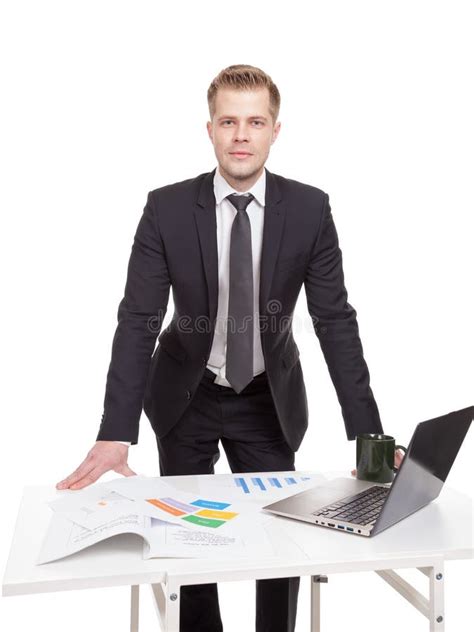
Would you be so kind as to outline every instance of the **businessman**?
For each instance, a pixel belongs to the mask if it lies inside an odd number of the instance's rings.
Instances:
[[[133,241],[124,296],[118,308],[118,319],[106,384],[103,415],[95,444],[78,469],[56,486],[60,489],[79,489],[96,481],[106,470],[133,476],[127,462],[129,445],[137,443],[140,416],[143,408],[156,434],[160,475],[213,474],[221,442],[232,472],[295,470],[295,455],[307,430],[308,408],[299,353],[292,334],[292,317],[299,293],[304,283],[308,309],[340,404],[347,438],[352,441],[358,433],[383,431],[359,336],[355,310],[347,301],[340,247],[327,194],[318,188],[271,173],[264,165],[280,130],[278,88],[264,71],[249,65],[235,65],[222,70],[212,82],[207,93],[210,116],[207,129],[218,163],[214,170],[150,192]],[[256,632],[285,632],[295,630],[299,577],[256,581]],[[182,587],[180,598],[180,631],[222,632],[217,584]],[[171,287],[175,312],[169,325],[161,331]]]

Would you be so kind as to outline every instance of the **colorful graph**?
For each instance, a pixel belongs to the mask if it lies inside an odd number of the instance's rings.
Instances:
[[[176,517],[180,517],[184,520],[197,525],[212,528],[217,528],[239,515],[237,512],[225,511],[230,505],[230,503],[226,503],[201,499],[197,499],[189,503],[184,503],[177,499],[170,497],[162,498],[150,498],[145,500],[160,509]]]
[[[285,477],[281,478],[275,477],[250,477],[250,480],[246,477],[235,477],[234,481],[237,487],[241,489],[246,494],[250,494],[254,491],[268,491],[271,487],[278,488],[283,488],[290,485],[297,485],[300,480],[303,481],[311,480],[310,477]]]

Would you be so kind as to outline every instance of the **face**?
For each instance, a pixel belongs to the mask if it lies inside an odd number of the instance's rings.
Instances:
[[[279,122],[274,124],[269,109],[270,100],[268,88],[260,88],[252,90],[219,89],[216,94],[214,115],[211,121],[207,123],[207,130],[216,155],[221,175],[238,191],[244,191],[250,188],[262,174],[271,146],[277,137],[281,126]]]

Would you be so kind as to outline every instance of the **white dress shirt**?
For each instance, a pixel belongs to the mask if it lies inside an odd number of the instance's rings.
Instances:
[[[229,272],[230,244],[232,223],[238,211],[226,197],[230,194],[235,193],[240,195],[251,193],[254,197],[247,207],[247,213],[249,217],[251,229],[253,276],[254,304],[254,338],[253,371],[254,376],[263,372],[265,368],[259,328],[259,310],[260,266],[262,249],[266,179],[265,169],[259,178],[249,190],[244,192],[237,191],[224,179],[217,166],[214,177],[214,191],[216,202],[217,241],[218,251],[218,280],[219,280],[217,317],[212,346],[207,368],[216,374],[215,383],[232,388],[230,384],[225,377],[226,365],[228,302],[229,302]]]
[[[266,183],[266,173],[264,168],[260,177],[248,191],[242,192],[237,191],[223,178],[217,166],[213,182],[216,205],[217,240],[218,254],[218,309],[213,341],[207,368],[216,374],[215,383],[232,388],[230,384],[225,377],[226,365],[228,303],[229,299],[229,264],[231,229],[234,218],[238,211],[226,197],[230,194],[235,193],[240,195],[250,193],[255,197],[247,207],[251,228],[253,274],[254,304],[254,341],[253,372],[254,376],[264,372],[265,366],[259,328],[260,267],[262,250]],[[116,441],[120,443],[130,446],[132,442]]]

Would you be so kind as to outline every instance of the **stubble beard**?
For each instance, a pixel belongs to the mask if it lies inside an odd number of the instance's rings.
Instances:
[[[264,164],[264,163],[256,165],[241,165],[241,169],[236,165],[222,166],[221,170],[236,181],[243,181],[254,178],[261,170]]]

